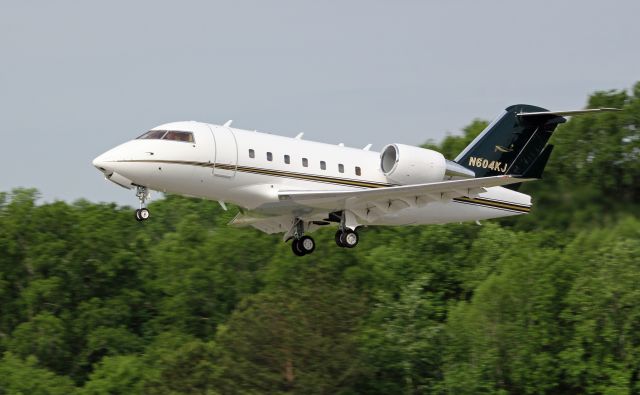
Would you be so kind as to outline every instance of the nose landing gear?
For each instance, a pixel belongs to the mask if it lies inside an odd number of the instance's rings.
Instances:
[[[150,213],[148,209],[144,208],[140,209],[136,209],[135,212],[135,217],[137,221],[144,221],[148,219],[150,215]]]
[[[140,208],[135,210],[135,216],[136,220],[140,222],[146,220],[150,217],[150,213],[146,206],[146,202],[150,197],[150,192],[147,187],[138,186],[136,190],[136,195],[140,202]]]

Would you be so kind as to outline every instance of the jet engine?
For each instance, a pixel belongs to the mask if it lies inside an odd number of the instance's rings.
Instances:
[[[435,151],[401,144],[392,144],[385,146],[381,153],[381,169],[388,179],[393,182],[402,185],[425,183],[441,181],[444,179],[447,168],[446,161],[443,155]]]

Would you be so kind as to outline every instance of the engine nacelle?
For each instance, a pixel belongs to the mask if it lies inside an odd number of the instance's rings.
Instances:
[[[390,181],[403,185],[425,183],[441,181],[444,179],[446,168],[446,162],[444,156],[440,153],[432,150],[400,144],[389,144],[381,151],[381,169]]]

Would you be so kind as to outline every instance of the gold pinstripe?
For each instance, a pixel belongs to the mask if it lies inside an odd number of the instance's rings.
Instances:
[[[392,184],[381,183],[368,181],[363,181],[341,178],[331,177],[309,174],[284,171],[250,167],[244,166],[239,166],[224,164],[219,164],[207,162],[179,161],[165,160],[122,160],[121,162],[133,162],[175,164],[199,166],[200,167],[217,168],[227,170],[236,170],[241,172],[268,175],[272,176],[290,178],[336,184],[355,186],[370,188],[378,188],[392,186]]]
[[[469,203],[496,208],[504,209],[526,213],[530,212],[530,207],[511,203],[505,203],[482,198],[457,197],[452,200],[465,203]]]
[[[394,185],[382,183],[362,181],[300,173],[243,166],[239,166],[224,164],[219,164],[208,162],[186,161],[162,160],[121,160],[120,162],[133,162],[173,164],[188,165],[210,168],[216,168],[228,170],[234,170],[247,173],[260,174],[278,177],[290,178],[302,180],[369,188],[382,188]],[[483,198],[458,197],[453,199],[453,201],[478,205],[487,207],[527,213],[531,210],[529,206]]]

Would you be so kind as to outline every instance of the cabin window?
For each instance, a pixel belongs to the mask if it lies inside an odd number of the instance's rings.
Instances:
[[[249,158],[255,158],[255,151],[253,149],[249,149]]]
[[[320,167],[322,170],[326,170],[326,162],[324,161],[320,161]]]
[[[285,164],[290,164],[290,156],[288,155],[284,155],[284,160]]]
[[[355,173],[357,176],[361,176],[361,168],[357,166],[355,168]]]
[[[344,166],[343,164],[339,164],[338,167],[338,169],[340,173],[344,173]]]
[[[267,159],[268,161],[272,161],[273,159],[273,154],[271,152],[267,152]]]
[[[302,163],[303,167],[308,167],[308,159],[306,158],[302,158]]]

